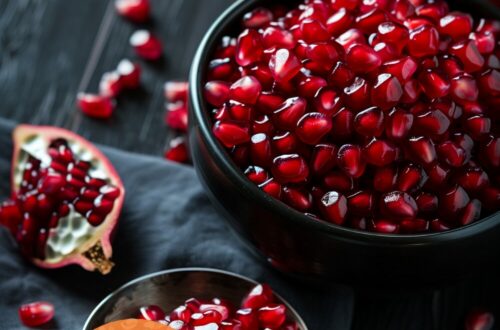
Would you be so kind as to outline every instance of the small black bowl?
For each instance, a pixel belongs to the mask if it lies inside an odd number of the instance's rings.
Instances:
[[[362,285],[400,284],[404,285],[435,284],[452,281],[480,272],[491,271],[500,259],[500,211],[465,227],[446,232],[414,235],[393,235],[364,232],[313,220],[265,194],[245,177],[213,135],[210,114],[211,109],[203,99],[202,90],[208,63],[217,44],[223,35],[234,35],[239,30],[242,14],[259,5],[268,5],[274,2],[259,0],[240,0],[227,9],[214,23],[205,36],[194,59],[190,75],[190,146],[197,173],[216,208],[225,216],[231,226],[254,252],[264,256],[271,265],[283,272],[305,278],[344,282]]]

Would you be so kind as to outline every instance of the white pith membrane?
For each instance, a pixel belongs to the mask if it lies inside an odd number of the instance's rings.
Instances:
[[[88,223],[87,219],[79,213],[75,211],[73,205],[68,205],[70,210],[69,214],[65,217],[61,217],[56,227],[49,230],[48,237],[45,248],[45,258],[43,262],[49,264],[56,264],[61,262],[70,255],[78,255],[87,252],[100,243],[100,238],[108,226],[109,219],[109,214],[101,224],[95,227]],[[52,159],[48,154],[48,148],[53,139],[34,133],[32,135],[24,138],[20,146],[18,160],[13,172],[13,180],[15,191],[18,191],[23,179],[23,174],[30,164],[27,159],[31,156],[41,161],[40,168],[50,168]],[[91,165],[88,171],[88,175],[94,178],[101,179],[111,186],[115,185],[106,174],[106,170],[102,163],[89,151],[85,149],[82,145],[66,137],[64,137],[76,160],[88,161]],[[116,200],[112,208],[116,208]]]

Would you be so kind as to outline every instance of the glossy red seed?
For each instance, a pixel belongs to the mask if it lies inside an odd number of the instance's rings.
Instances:
[[[309,169],[307,164],[303,158],[297,154],[289,154],[287,155],[282,155],[274,158],[271,170],[273,174],[277,181],[281,183],[298,183],[303,182],[307,180],[309,175]]]
[[[321,113],[314,112],[310,112],[301,117],[298,122],[295,132],[298,138],[303,142],[307,144],[313,145],[318,143],[325,135],[329,133],[332,127],[332,122],[331,118]]]
[[[377,8],[374,8],[356,17],[355,22],[355,27],[360,30],[366,34],[372,33],[376,31],[378,26],[383,23],[387,21],[387,17],[386,13],[382,10]]]
[[[458,222],[461,226],[464,226],[469,224],[479,219],[480,218],[482,205],[480,201],[476,199],[473,199],[465,206],[462,212],[459,217]]]
[[[272,159],[272,155],[271,142],[269,138],[266,134],[262,133],[257,133],[259,134],[255,134],[251,137],[250,146],[250,157],[253,163],[257,165],[265,167],[271,163]]]
[[[277,94],[271,92],[267,92],[263,91],[260,95],[257,101],[256,108],[261,112],[269,115],[270,114],[282,104],[285,100],[283,97]]]
[[[352,71],[356,73],[364,73],[372,71],[376,69],[381,66],[382,62],[382,58],[373,49],[366,45],[360,44],[354,44],[348,51],[346,55],[346,62]]]
[[[268,180],[269,176],[266,170],[261,167],[257,166],[249,166],[244,172],[245,175],[249,180],[258,185],[263,183],[267,180]]]
[[[346,66],[344,62],[339,61],[335,66],[332,71],[328,78],[329,83],[334,87],[341,88],[346,87],[352,83],[355,77],[354,74],[350,68]]]
[[[270,26],[263,31],[262,38],[263,43],[266,48],[274,48],[278,49],[281,48],[292,49],[296,46],[296,41],[292,33],[284,29],[274,26]]]
[[[269,62],[269,67],[276,81],[280,82],[284,82],[288,81],[294,77],[301,70],[301,65],[297,57],[288,49],[283,48],[278,50],[271,58]]]
[[[469,35],[469,39],[473,40],[474,41],[479,52],[484,55],[492,53],[495,49],[495,42],[496,44],[495,36],[490,32],[486,32],[482,33],[478,32],[474,32]]]
[[[364,44],[368,43],[363,33],[359,30],[354,28],[355,29],[350,29],[345,32],[339,36],[334,40],[342,46],[343,46],[345,51],[348,51],[351,47],[352,46],[356,44]]]
[[[168,150],[165,153],[165,158],[169,160],[181,163],[188,163],[189,161],[189,153],[185,139],[183,137],[179,137],[170,141]]]
[[[258,311],[258,318],[260,326],[264,328],[269,328],[273,329],[278,328],[285,322],[286,318],[286,307],[281,304],[274,304],[261,307]]]
[[[311,208],[312,204],[312,197],[308,190],[292,187],[284,187],[282,193],[282,200],[287,204],[293,208],[301,212],[306,212]]]
[[[300,29],[301,38],[307,43],[311,43],[327,41],[331,37],[327,30],[324,24],[320,21],[313,19],[306,19],[301,21],[299,29]]]
[[[86,115],[93,118],[100,119],[106,119],[110,118],[114,111],[115,105],[114,101],[107,97],[93,94],[82,93],[78,93],[77,98],[77,104],[81,111]]]
[[[492,123],[490,118],[484,116],[478,115],[480,116],[474,116],[467,119],[464,123],[464,128],[470,135],[474,140],[480,140],[485,137],[490,133]]]
[[[415,164],[409,164],[400,169],[397,180],[396,187],[399,191],[410,192],[421,189],[427,180],[427,176],[425,172],[421,167]]]
[[[229,100],[229,84],[225,82],[221,81],[210,81],[205,84],[204,89],[204,95],[206,100],[212,105],[218,107],[222,106],[225,102]]]
[[[479,93],[478,87],[475,79],[471,76],[466,74],[462,74],[453,78],[451,81],[450,90],[450,94],[454,101],[460,104],[467,102],[473,102],[477,100]]]
[[[120,76],[116,71],[104,73],[99,83],[99,95],[110,98],[117,97],[121,91],[123,86],[120,80]]]
[[[380,74],[377,78],[377,80],[371,91],[371,100],[373,104],[383,109],[388,109],[394,107],[398,102],[401,98],[403,94],[403,90],[401,85],[397,78],[389,74]]]
[[[330,172],[324,176],[323,180],[323,184],[327,189],[345,193],[353,192],[352,191],[355,187],[354,179],[350,176],[346,174],[342,171],[335,170]]]
[[[396,108],[390,112],[388,117],[385,123],[385,130],[386,134],[389,138],[396,139],[401,139],[406,137],[409,133],[413,125],[414,117],[412,114],[400,109]]]
[[[313,147],[313,153],[311,159],[310,168],[314,175],[320,176],[325,174],[336,166],[336,158],[338,150],[337,146],[333,144],[318,144]]]
[[[127,59],[124,59],[119,62],[116,71],[120,76],[120,81],[123,87],[130,89],[135,89],[139,87],[141,74],[141,69],[138,63],[135,63]],[[187,99],[187,81],[182,83],[185,87],[185,91],[186,97],[184,100],[185,102]]]
[[[441,135],[445,133],[449,129],[451,122],[449,118],[445,114],[438,110],[431,110],[414,117],[414,122],[413,127],[414,131],[421,134],[430,135]]]
[[[395,161],[398,155],[398,150],[396,146],[389,141],[373,138],[363,149],[364,160],[369,164],[377,166],[384,166],[390,164]]]
[[[449,36],[455,40],[460,40],[466,38],[470,33],[472,29],[472,19],[469,15],[458,12],[453,12],[441,18],[440,17],[438,28],[440,34],[443,35]]]
[[[139,309],[139,313],[138,318],[147,320],[156,321],[165,319],[166,316],[164,312],[159,306],[155,305],[151,305],[147,306],[144,306]]]
[[[182,132],[186,132],[188,124],[188,112],[187,105],[181,101],[176,103],[167,103],[166,107],[166,111],[164,119],[167,126],[171,128]]]
[[[213,128],[213,132],[217,139],[227,147],[232,147],[249,141],[250,137],[248,131],[248,129],[229,122],[223,122],[217,121]]]
[[[381,70],[392,75],[397,78],[401,82],[406,81],[413,77],[413,76],[417,70],[418,66],[417,62],[411,57],[407,56],[400,59],[387,62],[384,63]]]
[[[222,320],[222,315],[217,311],[213,310],[209,310],[202,312],[201,311],[197,313],[193,313],[190,318],[190,325],[194,326],[194,327],[207,325],[211,323],[215,323],[217,324],[221,322]],[[202,304],[200,307],[201,308]]]
[[[235,82],[231,85],[229,95],[231,99],[244,104],[250,105],[254,105],[259,97],[262,90],[261,84],[255,77],[251,76],[245,76]]]
[[[276,126],[277,127],[284,130],[290,130],[295,129],[298,121],[305,113],[307,105],[307,101],[305,99],[298,97],[294,97],[288,99],[275,110],[273,114],[272,119]]]
[[[465,150],[457,145],[450,141],[445,141],[437,146],[436,150],[440,160],[453,167],[460,167],[466,163],[468,157]]]
[[[430,193],[422,192],[415,199],[416,202],[418,207],[419,212],[428,214],[431,213],[435,212],[438,208],[438,197],[435,195]]]
[[[331,0],[331,4],[330,5],[332,9],[337,10],[344,8],[347,10],[351,11],[355,10],[359,6],[362,1],[363,0]]]
[[[428,25],[424,25],[411,31],[410,34],[408,46],[407,48],[410,55],[418,58],[428,56],[432,56],[437,54],[439,50],[439,32],[432,26]]]
[[[249,308],[244,308],[236,311],[235,318],[241,323],[242,327],[242,329],[249,329],[254,330],[259,329],[259,321],[257,311],[253,309]]]
[[[250,308],[257,309],[262,307],[274,301],[274,295],[272,290],[270,286],[266,284],[258,284],[251,290],[243,300],[241,304],[242,308]]]
[[[467,40],[454,44],[449,50],[452,55],[456,56],[460,60],[463,65],[466,72],[470,73],[478,71],[483,67],[485,62],[484,58],[479,51],[474,41],[472,40]]]
[[[371,136],[378,137],[383,133],[384,127],[384,114],[379,108],[375,107],[371,107],[358,113],[354,119],[354,128],[356,132],[362,136],[373,137]]]
[[[350,27],[354,20],[353,15],[345,8],[341,8],[336,12],[331,16],[330,16],[326,22],[326,27],[328,31],[331,36],[336,37],[342,33],[343,33]]]
[[[354,110],[360,110],[365,109],[369,107],[371,102],[370,99],[370,87],[367,82],[367,81],[360,77],[356,77],[353,83],[349,86],[344,88],[342,96],[343,101],[345,102],[347,106]]]
[[[466,317],[465,324],[465,330],[490,330],[493,328],[495,321],[493,314],[485,310],[480,309],[476,309],[469,312]]]
[[[117,11],[120,15],[134,22],[139,23],[143,23],[149,20],[150,16],[150,7],[149,0],[115,0],[114,4]]]
[[[484,144],[480,146],[480,156],[486,166],[498,168],[500,167],[500,137],[489,136]]]
[[[327,84],[326,80],[320,77],[314,76],[309,76],[302,79],[301,78],[298,87],[298,95],[305,98],[310,99],[314,97],[320,89],[326,86],[327,86]]]
[[[414,199],[408,194],[404,192],[400,191],[393,191],[383,195],[381,199],[380,210],[382,214],[393,219],[398,220],[411,218],[415,218],[418,210],[417,205]]]
[[[131,36],[129,40],[130,45],[132,46],[137,55],[147,60],[158,60],[162,56],[163,52],[162,46],[160,40],[150,32],[146,30],[136,30]]]
[[[429,229],[429,222],[424,219],[420,219],[416,218],[418,219],[403,219],[399,224],[399,228],[401,232],[406,233],[418,233],[427,232]]]
[[[245,29],[239,36],[237,42],[236,52],[235,59],[239,65],[244,67],[256,63],[260,61],[263,55],[263,48],[262,43],[261,36],[256,30],[250,29]]]
[[[399,230],[399,225],[391,221],[383,219],[377,219],[379,220],[374,220],[372,224],[373,230],[374,231],[380,233],[386,234],[390,234],[397,233]]]
[[[192,314],[192,312],[189,308],[184,305],[182,305],[174,309],[170,314],[170,321],[173,321],[180,320],[185,323],[188,323]]]
[[[215,59],[209,62],[208,69],[208,73],[207,75],[209,80],[220,80],[227,81],[231,79],[234,74],[234,64],[230,58],[222,58],[220,59]]]
[[[25,326],[32,327],[37,327],[46,324],[52,320],[54,316],[55,312],[54,305],[48,302],[42,301],[21,305],[18,310],[19,317],[21,321]]]
[[[417,137],[413,137],[408,140],[408,147],[411,152],[413,157],[419,161],[417,162],[427,165],[431,164],[436,161],[437,155],[435,147],[433,142],[430,138],[423,136],[419,136]]]
[[[487,70],[480,75],[477,79],[478,79],[479,88],[482,94],[486,95],[495,96],[500,96],[500,72],[496,70]]]
[[[348,175],[355,178],[360,177],[364,173],[366,166],[365,160],[363,159],[362,152],[361,148],[359,146],[350,144],[345,144],[339,148],[337,158],[337,162],[340,168]]]
[[[347,210],[347,200],[345,196],[335,191],[331,191],[322,196],[320,203],[320,210],[327,220],[338,225],[343,224],[346,218]]]
[[[439,196],[439,203],[440,207],[439,210],[441,214],[451,216],[455,216],[466,207],[470,200],[470,199],[466,191],[459,185],[456,185],[452,187],[444,190]]]
[[[282,188],[280,184],[273,179],[272,178],[259,185],[259,188],[269,195],[277,199],[280,199],[281,197],[282,192]]]
[[[384,167],[380,167],[375,170],[373,181],[373,187],[376,191],[381,192],[388,192],[393,190],[395,186],[397,178],[398,173],[396,168],[392,166],[388,166]]]
[[[419,74],[418,80],[423,91],[430,99],[439,98],[445,97],[449,93],[450,85],[449,81],[443,77],[437,72],[431,69],[427,69]]]
[[[367,216],[371,214],[373,207],[374,201],[374,197],[372,193],[368,190],[360,190],[351,195],[347,197],[348,209],[350,213],[360,216]]]
[[[268,8],[259,7],[245,14],[243,18],[243,25],[247,28],[262,28],[268,25],[273,19],[273,14]]]

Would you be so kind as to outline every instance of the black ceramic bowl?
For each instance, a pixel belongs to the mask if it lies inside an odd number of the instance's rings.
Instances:
[[[462,228],[440,233],[413,235],[390,235],[359,231],[313,220],[265,194],[245,177],[213,135],[211,128],[210,109],[203,99],[202,91],[207,65],[217,44],[224,34],[236,35],[239,30],[242,15],[257,5],[268,5],[271,1],[240,0],[227,9],[214,23],[201,43],[194,59],[190,76],[190,147],[198,175],[216,208],[226,217],[230,225],[253,250],[264,256],[271,265],[287,273],[306,277],[376,286],[385,283],[415,284],[448,281],[471,275],[475,272],[489,271],[500,259],[500,212]]]

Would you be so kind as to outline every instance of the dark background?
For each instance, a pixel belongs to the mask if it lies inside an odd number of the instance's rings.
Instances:
[[[115,14],[112,0],[0,0],[0,116],[19,122],[56,125],[72,129],[94,142],[130,151],[161,156],[173,132],[169,132],[163,123],[164,108],[163,83],[168,80],[186,80],[192,57],[199,42],[210,24],[232,1],[228,0],[151,0],[154,20],[147,28],[152,28],[164,43],[165,61],[154,65],[141,62],[143,69],[143,89],[119,97],[116,112],[112,119],[104,122],[92,120],[81,115],[74,105],[77,91],[96,92],[100,78],[104,72],[113,70],[122,58],[136,59],[128,43],[129,36],[138,26],[125,21]],[[475,307],[485,307],[500,316],[500,286],[498,276],[477,270],[477,278],[466,282],[449,284],[434,290],[379,290],[355,289],[353,329],[463,329],[463,321],[465,313]],[[477,11],[479,6],[471,0],[464,0],[458,4]],[[381,286],[391,287],[391,283],[380,283]]]

